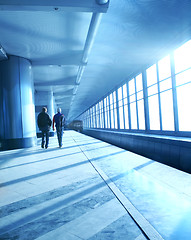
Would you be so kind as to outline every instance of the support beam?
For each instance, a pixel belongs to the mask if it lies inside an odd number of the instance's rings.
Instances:
[[[81,78],[83,74],[85,67],[86,66],[80,66],[78,72],[76,80],[76,84],[80,84]]]
[[[54,94],[53,94],[55,98],[60,97],[60,96],[63,97],[65,95],[73,95],[73,87],[72,89],[64,91],[63,90],[58,92],[54,92]]]
[[[60,66],[70,65],[74,65],[79,66],[84,65],[81,61],[83,55],[83,51],[72,50],[70,51],[65,51],[61,53],[61,56],[57,55],[51,58],[52,59],[47,58],[41,59],[33,59],[32,61],[32,65],[35,66],[45,66],[49,65],[56,66],[62,65]]]
[[[88,33],[85,44],[83,54],[82,61],[83,63],[87,63],[89,54],[93,45],[94,40],[97,32],[98,28],[99,27],[102,15],[101,13],[93,13],[89,28]]]
[[[81,78],[83,74],[85,67],[88,61],[88,57],[90,52],[93,45],[94,40],[100,23],[102,15],[102,13],[93,13],[89,28],[85,44],[83,52],[82,60],[81,61],[84,66],[80,66],[78,72],[78,74],[76,80],[76,84],[80,84]],[[74,88],[74,94],[76,94],[77,89],[75,90]]]
[[[8,58],[5,51],[2,47],[1,45],[0,47],[0,60],[3,60],[8,59]]]
[[[70,77],[57,80],[48,81],[44,81],[36,82],[34,84],[35,88],[37,86],[60,86],[65,85],[69,86],[67,85],[73,85],[71,86],[75,85],[75,83],[76,77],[74,76],[75,77]]]
[[[97,3],[101,5],[104,4],[106,4],[110,1],[108,0],[97,0]]]
[[[70,98],[74,95],[70,94],[70,96],[68,93],[67,95],[59,96],[57,96],[55,101],[58,101],[56,102],[61,101],[63,102],[63,100],[67,100],[65,99]]]
[[[103,13],[108,11],[107,10],[109,5],[109,0],[57,0],[31,0],[33,1],[25,0],[0,0],[0,10],[13,11],[55,11],[76,12],[92,12],[96,13],[101,12]]]

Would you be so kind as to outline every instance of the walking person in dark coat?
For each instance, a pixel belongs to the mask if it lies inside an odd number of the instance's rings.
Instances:
[[[49,134],[50,128],[52,124],[52,121],[48,113],[47,114],[47,109],[48,108],[44,107],[43,106],[42,111],[38,116],[38,119],[37,120],[38,126],[40,130],[41,132],[42,130],[42,141],[41,146],[43,149],[45,145],[46,150],[48,148],[49,140]],[[44,137],[46,136],[46,143]]]
[[[63,114],[61,112],[61,108],[58,108],[57,110],[57,114],[54,115],[53,120],[53,132],[55,128],[54,126],[54,122],[56,124],[56,128],[58,141],[60,149],[62,146],[62,140],[64,128],[65,118]]]

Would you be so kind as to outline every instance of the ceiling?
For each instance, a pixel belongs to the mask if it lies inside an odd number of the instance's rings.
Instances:
[[[139,73],[142,69],[152,64],[157,60],[163,57],[187,40],[191,38],[191,0],[185,0],[84,0],[37,0],[33,0],[31,4],[26,0],[0,0],[0,44],[7,55],[14,55],[29,59],[31,61],[33,69],[35,91],[43,93],[52,91],[54,96],[55,102],[61,108],[68,121],[71,121],[110,91],[124,81]],[[0,59],[3,60],[1,55]]]

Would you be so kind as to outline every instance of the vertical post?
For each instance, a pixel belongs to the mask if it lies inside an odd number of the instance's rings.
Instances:
[[[109,115],[108,113],[109,117],[108,115],[109,119],[109,127],[111,130],[111,114],[110,101],[110,93],[108,96],[108,103]]]
[[[147,83],[146,70],[144,70],[142,74],[143,86],[143,91],[144,101],[145,117],[145,129],[146,131],[150,130],[150,126],[149,115],[149,111],[148,98],[147,87]]]
[[[131,115],[130,104],[129,91],[129,85],[127,82],[127,94],[128,106],[128,110],[129,124],[129,130],[131,130]]]
[[[103,104],[103,122],[104,130],[106,128],[106,124],[105,115],[105,106],[104,99],[102,100]]]
[[[173,52],[170,56],[171,66],[171,71],[172,87],[173,103],[174,116],[174,120],[175,132],[178,132],[179,131],[179,127],[178,112],[177,94],[176,84],[175,79],[175,68],[174,59],[174,55]]]
[[[116,104],[117,118],[117,128],[120,129],[120,123],[119,110],[118,97],[118,88],[116,91]]]
[[[160,130],[164,129],[163,128],[162,123],[162,118],[161,103],[160,89],[159,78],[159,74],[158,63],[156,63],[157,78],[157,84],[158,90],[158,94],[159,108],[159,114],[160,126]]]
[[[136,107],[137,121],[137,129],[139,129],[139,120],[138,109],[137,96],[137,89],[136,82],[136,78],[134,78],[135,89],[135,93]]]

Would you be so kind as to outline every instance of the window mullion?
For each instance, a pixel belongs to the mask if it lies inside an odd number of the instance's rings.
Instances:
[[[137,121],[137,129],[139,129],[139,120],[138,109],[137,96],[137,91],[136,82],[136,78],[134,78],[134,81],[135,85],[134,83],[135,87],[135,95],[136,107]]]
[[[130,107],[130,103],[129,90],[129,85],[127,82],[127,98],[128,102],[127,100],[128,104],[127,102],[128,106],[128,110],[129,124],[129,128],[131,131],[131,116]]]
[[[117,118],[117,128],[120,129],[120,123],[119,110],[118,97],[118,90],[116,90],[116,104]]]
[[[177,96],[177,92],[175,78],[175,69],[174,58],[174,54],[172,54],[170,55],[171,65],[171,72],[172,86],[173,102],[174,118],[175,132],[178,132],[179,130],[178,112]]]
[[[144,106],[145,112],[144,110],[145,116],[145,130],[150,130],[150,125],[149,114],[148,99],[147,83],[146,70],[144,70],[142,76],[143,90],[144,102]]]
[[[122,85],[122,101],[123,115],[123,125],[125,130],[126,128],[125,117],[125,113],[124,100],[124,92],[123,94],[124,89]]]
[[[162,118],[161,103],[160,89],[159,78],[159,74],[158,63],[156,63],[157,78],[157,82],[158,94],[159,108],[159,114],[160,126],[160,130],[164,129],[163,128],[162,123]]]

